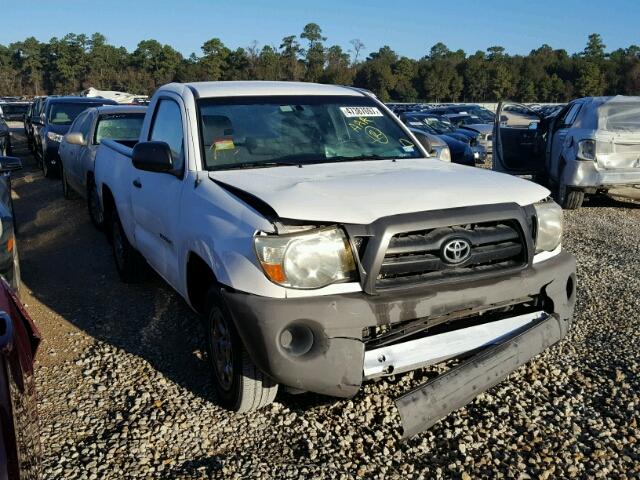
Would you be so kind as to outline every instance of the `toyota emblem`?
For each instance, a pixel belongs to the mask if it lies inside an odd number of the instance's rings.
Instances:
[[[471,245],[466,239],[455,239],[449,241],[442,246],[442,256],[444,261],[450,264],[458,264],[463,262],[468,259],[471,253]]]

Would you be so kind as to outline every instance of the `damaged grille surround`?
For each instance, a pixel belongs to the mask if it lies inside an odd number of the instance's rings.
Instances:
[[[534,244],[535,212],[532,206],[522,207],[515,203],[504,203],[404,214],[381,218],[369,225],[344,225],[353,242],[360,246],[355,248],[362,289],[365,293],[373,295],[390,291],[424,287],[431,284],[466,281],[509,273],[523,269],[532,263],[535,248]],[[441,254],[443,245],[454,239],[461,239],[469,243],[471,250],[470,255],[464,261],[454,264],[445,262]]]

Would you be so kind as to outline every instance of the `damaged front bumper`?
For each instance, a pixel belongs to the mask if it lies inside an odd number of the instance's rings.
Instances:
[[[482,351],[463,363],[397,399],[396,404],[402,420],[403,438],[409,438],[429,428],[453,411],[465,406],[478,395],[501,382],[513,371],[528,362],[534,357],[562,339],[566,334],[570,325],[569,321],[560,319],[558,315],[543,314],[538,318],[515,330],[506,338],[501,339],[496,345]]]
[[[449,284],[431,285],[402,292],[392,292],[375,295],[356,293],[310,297],[278,299],[225,290],[223,294],[248,353],[259,368],[279,383],[294,388],[339,397],[349,397],[356,394],[363,380],[367,380],[365,360],[367,351],[375,349],[367,341],[365,332],[375,328],[406,324],[417,319],[441,318],[440,328],[460,322],[483,323],[481,312],[498,309],[524,297],[536,298],[544,313],[555,316],[561,321],[569,323],[573,314],[575,298],[575,259],[564,251],[548,260],[534,264],[523,270],[493,278],[487,278]],[[415,365],[401,370],[411,369],[429,363],[419,359]]]

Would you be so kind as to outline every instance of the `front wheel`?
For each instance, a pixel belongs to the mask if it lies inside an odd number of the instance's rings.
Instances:
[[[70,187],[67,180],[66,172],[62,164],[63,163],[60,164],[61,176],[62,189],[63,197],[68,200],[75,198],[74,197],[73,192]]]
[[[139,283],[145,279],[147,266],[145,260],[140,254],[129,242],[124,231],[116,211],[111,214],[111,230],[112,248],[117,270],[121,280],[125,283]]]
[[[249,356],[236,330],[229,312],[217,288],[212,286],[207,295],[205,315],[207,333],[206,334],[213,373],[214,386],[219,403],[226,409],[241,413],[257,410],[273,402],[277,393],[278,385],[255,365]]]
[[[40,155],[42,168],[43,173],[46,178],[51,178],[52,176],[52,171],[50,167],[49,162],[47,158],[46,153],[43,148]]]
[[[92,223],[97,230],[102,230],[104,223],[104,214],[100,202],[97,189],[96,183],[92,179],[88,181],[87,190],[87,206],[89,215]]]

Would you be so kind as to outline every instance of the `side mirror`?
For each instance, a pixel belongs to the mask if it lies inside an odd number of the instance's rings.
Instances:
[[[8,173],[16,171],[21,169],[22,165],[21,160],[17,157],[4,156],[0,156],[0,173]]]
[[[171,173],[174,168],[171,150],[169,146],[166,142],[156,141],[140,142],[134,146],[132,156],[132,161],[135,168],[146,171],[164,173]]]
[[[418,141],[430,155],[431,151],[432,153],[432,146],[429,137],[424,133],[420,130],[412,128],[410,128],[410,130]]]
[[[73,133],[69,133],[64,136],[64,140],[68,143],[74,145],[85,145],[86,143],[83,134],[79,132],[71,132]]]
[[[504,123],[508,122],[509,118],[505,115],[501,115],[500,118],[500,122],[503,123]]]
[[[529,123],[528,128],[530,130],[537,130],[538,126],[538,122],[533,121]]]

